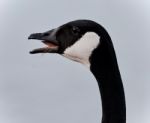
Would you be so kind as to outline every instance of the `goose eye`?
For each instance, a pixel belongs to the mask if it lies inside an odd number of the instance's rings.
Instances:
[[[79,28],[74,26],[73,28],[72,26],[72,30],[73,34],[77,35],[80,31],[80,29]]]

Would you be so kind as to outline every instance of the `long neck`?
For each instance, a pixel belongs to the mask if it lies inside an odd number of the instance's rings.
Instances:
[[[116,57],[114,50],[113,45],[109,36],[104,36],[106,37],[101,37],[101,42],[99,46],[94,52],[91,57],[91,68],[90,66],[91,71],[94,75],[96,79],[97,80],[101,95],[102,103],[102,123],[126,123],[126,111],[125,98],[123,86],[119,70],[117,62]]]

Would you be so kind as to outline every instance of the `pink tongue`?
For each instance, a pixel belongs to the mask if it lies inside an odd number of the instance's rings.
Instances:
[[[50,48],[54,47],[58,47],[58,46],[48,41],[43,41],[44,45],[45,44]]]

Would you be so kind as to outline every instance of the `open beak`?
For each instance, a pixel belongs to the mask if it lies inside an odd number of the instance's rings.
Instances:
[[[35,50],[30,51],[31,54],[42,53],[57,53],[58,52],[59,44],[58,46],[58,41],[56,39],[56,29],[55,29],[42,33],[37,33],[31,34],[28,38],[28,39],[32,39],[41,40],[46,46],[46,47],[34,49]]]

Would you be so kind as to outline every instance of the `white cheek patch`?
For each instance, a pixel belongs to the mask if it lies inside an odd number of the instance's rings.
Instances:
[[[91,55],[93,50],[98,46],[100,42],[100,38],[99,35],[95,34],[97,33],[92,32],[88,32],[86,33],[75,43],[71,46],[67,48],[64,52],[63,56],[64,56],[70,59],[81,63],[87,66],[88,67],[90,67],[90,64],[89,59]]]

